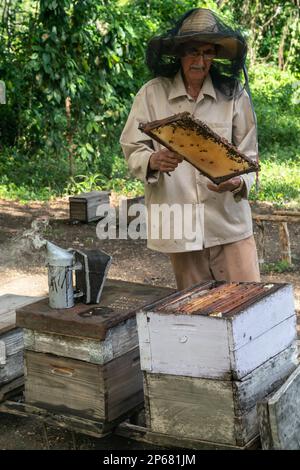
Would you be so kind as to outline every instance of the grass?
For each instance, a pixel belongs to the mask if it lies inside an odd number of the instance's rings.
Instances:
[[[274,263],[264,263],[261,268],[261,272],[262,274],[281,273],[288,272],[292,272],[296,270],[296,268],[294,265],[290,265],[287,261],[282,260]]]
[[[300,170],[299,165],[292,163],[282,163],[268,160],[260,162],[261,170],[259,174],[259,190],[257,194],[254,187],[250,194],[250,199],[252,200],[273,202],[278,208],[287,207],[300,208]]]
[[[14,183],[6,184],[0,184],[0,198],[10,200],[17,200],[22,203],[26,203],[30,201],[46,201],[59,196],[63,196],[96,190],[110,190],[131,197],[142,195],[144,191],[143,183],[138,180],[127,177],[119,177],[104,181],[91,180],[88,176],[72,178],[64,191],[60,193],[49,188],[40,188],[36,189],[24,186],[17,187]],[[289,207],[295,209],[300,209],[300,170],[298,164],[288,163],[281,163],[267,160],[260,162],[261,168],[259,175],[259,190],[257,193],[254,186],[250,194],[250,200],[272,202],[277,208]]]
[[[0,184],[0,198],[8,200],[16,200],[24,204],[28,203],[30,201],[48,201],[53,198],[57,197],[57,193],[49,188],[31,188],[27,186],[22,185],[18,187],[16,184],[12,183],[6,184]]]

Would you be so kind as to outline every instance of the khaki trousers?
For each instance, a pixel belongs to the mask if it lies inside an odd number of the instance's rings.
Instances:
[[[197,251],[174,253],[169,254],[171,261],[177,284],[178,291],[184,289],[202,281],[209,280],[224,280],[230,282],[240,282],[244,281],[253,282],[260,282],[260,277],[257,253],[254,237],[250,237],[236,242],[212,247]]]

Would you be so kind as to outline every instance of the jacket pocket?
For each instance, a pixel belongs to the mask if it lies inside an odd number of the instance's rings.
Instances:
[[[232,124],[228,122],[216,123],[218,122],[209,122],[205,121],[208,127],[221,137],[227,139],[230,143],[232,140]]]

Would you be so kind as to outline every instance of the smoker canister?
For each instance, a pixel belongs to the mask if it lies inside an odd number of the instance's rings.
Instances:
[[[72,276],[73,262],[74,264],[73,253],[57,246],[50,242],[47,242],[47,250],[48,252],[47,257],[48,275],[49,297],[49,304],[51,308],[56,308],[60,309],[65,308],[70,308],[74,306],[74,300]]]

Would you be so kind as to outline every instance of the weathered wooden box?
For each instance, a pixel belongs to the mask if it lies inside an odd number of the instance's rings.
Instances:
[[[177,293],[138,312],[137,317],[142,369],[150,372],[208,378],[231,379],[240,379],[269,359],[285,349],[296,339],[296,318],[292,286],[287,284],[241,283],[229,284],[211,281],[190,289]]]
[[[24,348],[23,333],[22,329],[16,327],[16,307],[30,303],[38,299],[33,297],[10,294],[6,294],[1,296],[0,297],[0,401],[3,400],[7,393],[12,393],[15,389],[17,390],[23,383],[24,368],[23,363],[23,352]]]
[[[0,387],[23,375],[23,334],[21,328],[15,328],[0,335]]]
[[[51,354],[45,354],[29,351],[25,352],[26,375],[25,382],[25,402],[63,414],[70,414],[97,421],[111,422],[126,414],[143,402],[142,378],[139,363],[139,350],[135,349],[103,365],[88,363]]]
[[[138,341],[135,313],[136,309],[169,293],[168,289],[120,281],[108,280],[105,285],[99,305],[76,304],[74,308],[57,310],[49,308],[48,299],[17,310],[17,324],[24,329],[25,355],[25,402],[54,412],[109,423],[119,419],[133,411],[143,402],[142,374],[140,368]]]
[[[76,196],[69,197],[69,204],[70,220],[75,221],[90,222],[96,220],[100,218],[97,214],[97,209],[100,204],[109,204],[109,199],[110,191],[90,191],[92,192],[82,193]]]
[[[207,282],[172,295],[141,310],[137,316],[141,358],[141,366],[144,371],[144,388],[147,425],[152,431],[173,436],[242,447],[258,435],[258,424],[256,403],[281,385],[297,366],[296,321],[293,303],[292,287],[286,284],[234,283]]]
[[[265,398],[265,400],[258,402],[257,406],[262,447],[265,450],[300,450],[300,365],[296,370],[291,374],[283,385],[274,393]]]
[[[163,374],[156,374],[144,372],[144,386],[146,417],[147,424],[150,429],[157,432],[184,438],[195,439],[236,446],[244,446],[259,433],[256,403],[278,387],[293,372],[297,365],[297,348],[295,343],[256,369],[239,381],[229,380],[221,380]]]

